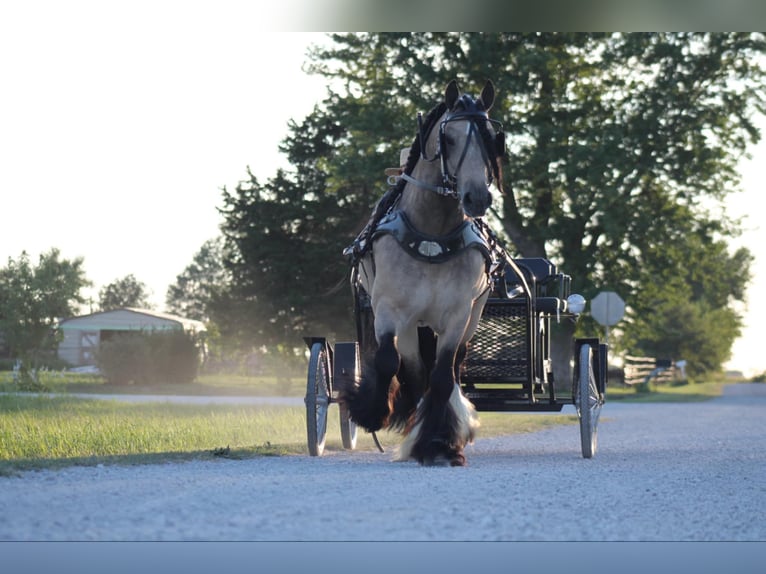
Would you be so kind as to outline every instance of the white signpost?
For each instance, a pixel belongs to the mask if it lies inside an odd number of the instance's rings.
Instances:
[[[624,317],[625,309],[625,303],[617,293],[610,291],[601,291],[590,303],[590,307],[591,315],[600,325],[605,326],[606,341],[607,345],[609,341],[609,327],[616,324]]]

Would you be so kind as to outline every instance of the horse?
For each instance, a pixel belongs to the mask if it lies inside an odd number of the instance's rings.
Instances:
[[[479,221],[491,205],[491,183],[501,192],[501,162],[504,146],[500,124],[487,115],[495,99],[495,88],[488,80],[477,99],[461,92],[455,79],[445,87],[444,100],[432,109],[425,120],[418,114],[418,130],[397,185],[377,205],[381,220],[369,223],[365,238],[357,240],[359,256],[356,276],[372,307],[375,348],[362,364],[360,381],[342,396],[353,422],[372,433],[383,428],[405,434],[393,460],[403,461],[414,460],[425,466],[466,466],[464,447],[473,441],[479,424],[475,408],[461,391],[459,377],[468,342],[475,331],[491,287],[489,249]]]

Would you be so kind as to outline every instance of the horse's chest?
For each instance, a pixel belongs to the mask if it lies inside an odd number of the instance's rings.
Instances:
[[[484,258],[487,270],[491,264],[490,250],[486,240],[471,221],[464,222],[448,234],[441,236],[432,236],[421,232],[412,225],[404,212],[400,211],[394,211],[386,216],[381,220],[372,236],[373,241],[387,235],[393,237],[404,252],[416,261],[432,264],[443,264],[456,258],[467,250],[474,249],[481,253]]]
[[[473,303],[488,287],[489,279],[482,254],[477,249],[466,249],[440,264],[431,264],[407,255],[393,236],[385,235],[376,242],[372,255],[363,262],[364,274],[369,280],[365,288],[372,294],[375,301],[385,300],[386,304],[404,314],[417,316],[419,321],[430,323],[436,318],[429,315],[435,312],[441,314],[446,310],[469,309]]]

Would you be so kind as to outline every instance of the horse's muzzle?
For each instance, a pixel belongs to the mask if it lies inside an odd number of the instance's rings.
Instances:
[[[462,201],[463,209],[469,217],[483,217],[490,206],[492,202],[492,196],[488,189],[485,188],[480,190],[468,190],[463,196]]]

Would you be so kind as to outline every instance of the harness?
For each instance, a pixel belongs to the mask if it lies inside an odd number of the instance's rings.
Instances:
[[[486,122],[495,126],[497,133],[497,139],[493,144],[504,153],[505,141],[501,123],[488,117],[488,113],[470,96],[465,94],[459,99],[458,104],[462,109],[449,113],[439,125],[439,131],[437,141],[437,149],[433,157],[428,157],[424,144],[421,149],[421,157],[424,161],[433,162],[439,158],[443,185],[439,186],[417,180],[406,173],[402,174],[401,178],[408,182],[441,195],[457,199],[459,195],[456,188],[457,180],[456,174],[450,174],[447,162],[448,158],[448,147],[445,143],[445,133],[446,127],[450,122],[461,121],[467,121],[467,138],[457,163],[456,172],[461,168],[472,138],[476,138],[488,175],[487,187],[491,185],[493,181],[492,169],[486,143],[483,139],[477,122]],[[426,142],[434,124],[424,128],[421,113],[418,113],[418,128],[421,142]]]
[[[383,235],[392,235],[408,254],[415,259],[431,263],[441,263],[455,256],[467,248],[475,248],[484,256],[488,274],[493,262],[489,243],[474,222],[467,220],[445,236],[432,236],[421,232],[414,227],[405,213],[399,210],[395,210],[384,217],[377,225],[371,236],[372,241]]]
[[[456,256],[466,249],[477,249],[485,259],[486,272],[490,274],[508,258],[495,235],[481,218],[465,221],[445,236],[434,236],[423,233],[414,227],[405,213],[396,208],[404,185],[392,185],[376,206],[367,224],[351,245],[344,249],[343,254],[351,258],[352,265],[356,266],[361,259],[371,248],[375,240],[384,235],[392,235],[407,253],[415,259],[431,263],[442,263]],[[489,119],[487,112],[470,96],[464,95],[459,99],[460,109],[449,114],[440,122],[437,149],[434,155],[428,158],[424,144],[436,123],[423,127],[422,114],[418,114],[419,139],[421,143],[421,159],[430,162],[439,159],[441,163],[442,185],[436,185],[418,180],[406,172],[398,176],[402,180],[440,195],[458,199],[456,174],[450,174],[447,164],[447,146],[445,142],[445,130],[448,123],[455,121],[467,121],[467,139],[457,163],[456,171],[460,169],[472,138],[476,138],[487,169],[489,187],[493,180],[491,164],[485,142],[477,122],[489,122],[500,127],[499,122]],[[497,129],[498,139],[493,145],[504,148],[503,130]]]

